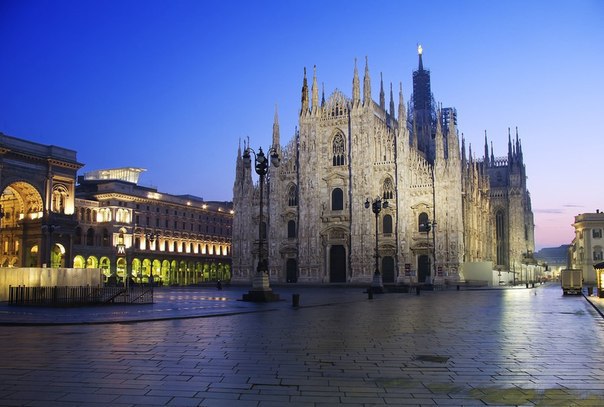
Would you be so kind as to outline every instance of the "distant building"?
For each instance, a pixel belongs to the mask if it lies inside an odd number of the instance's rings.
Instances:
[[[464,263],[490,261],[496,269],[520,272],[522,265],[533,261],[534,241],[534,225],[521,144],[517,133],[513,141],[508,129],[508,152],[506,157],[496,158],[485,135],[484,158],[474,157],[471,147],[466,152],[465,139],[459,140],[457,111],[452,108],[438,108],[433,99],[430,86],[430,71],[424,69],[420,47],[418,68],[413,74],[413,92],[408,108],[403,99],[402,84],[399,89],[398,108],[396,113],[391,83],[388,106],[381,80],[379,103],[372,100],[369,67],[366,61],[362,92],[356,62],[352,80],[352,99],[336,89],[326,100],[324,95],[319,96],[318,78],[314,71],[310,93],[305,70],[303,79],[298,131],[288,144],[281,146],[277,112],[274,120],[272,145],[282,157],[281,166],[270,168],[263,195],[266,203],[263,228],[259,228],[259,185],[252,182],[252,166],[244,162],[240,146],[237,158],[234,188],[233,261],[233,280],[247,282],[254,276],[259,252],[258,230],[264,230],[266,236],[264,252],[268,254],[270,280],[277,282],[345,283],[368,283],[374,274],[376,233],[379,238],[378,249],[379,267],[385,283],[427,282],[460,279]],[[364,204],[377,198],[390,202],[376,217]]]
[[[207,202],[200,198],[188,195],[172,195],[138,184],[139,175],[145,169],[137,168],[119,168],[88,172],[79,178],[76,193],[76,212],[78,224],[74,234],[74,268],[98,267],[102,269],[107,279],[121,281],[130,274],[135,282],[149,282],[151,274],[154,283],[168,285],[187,285],[220,280],[231,280],[231,232],[233,212],[231,202]]]
[[[575,220],[573,226],[575,229],[575,236],[569,249],[570,267],[574,269],[582,269],[585,283],[596,284],[596,277],[594,268],[594,264],[601,263],[604,259],[604,240],[603,236],[604,226],[604,213],[598,210],[594,213],[586,213],[575,216]]]

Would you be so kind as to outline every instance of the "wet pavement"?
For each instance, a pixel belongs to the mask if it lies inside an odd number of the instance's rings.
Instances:
[[[528,288],[395,293],[376,295],[371,301],[361,288],[331,288],[275,287],[285,301],[263,304],[238,301],[247,289],[234,287],[223,289],[159,289],[154,305],[141,305],[58,309],[0,306],[0,348],[4,357],[0,369],[0,405],[42,406],[111,405],[122,406],[320,406],[427,405],[478,406],[491,405],[588,406],[604,405],[604,319],[598,310],[604,305],[597,297],[563,296],[557,284]],[[300,293],[300,307],[292,307],[291,294]]]

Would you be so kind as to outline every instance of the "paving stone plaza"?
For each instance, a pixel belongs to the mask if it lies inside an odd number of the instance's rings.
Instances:
[[[361,288],[326,288],[274,287],[285,301],[263,304],[238,301],[247,288],[159,289],[154,305],[49,309],[0,305],[0,345],[3,353],[0,368],[0,405],[45,406],[279,406],[424,406],[437,405],[464,406],[595,406],[604,404],[604,320],[600,311],[602,298],[562,295],[558,284],[527,288],[396,293],[376,295],[371,301]],[[292,307],[291,296],[300,293],[300,307]]]

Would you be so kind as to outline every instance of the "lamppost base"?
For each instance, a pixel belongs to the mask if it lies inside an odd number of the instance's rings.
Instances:
[[[256,302],[265,302],[280,301],[280,297],[279,294],[273,293],[269,283],[269,279],[267,273],[261,272],[253,277],[252,288],[247,294],[243,294],[243,301]]]
[[[272,290],[264,291],[258,291],[250,290],[247,294],[243,294],[243,301],[252,302],[269,302],[280,301],[280,295],[272,292]]]
[[[380,273],[375,273],[372,280],[371,289],[373,293],[383,293],[384,291],[383,282],[382,277]]]

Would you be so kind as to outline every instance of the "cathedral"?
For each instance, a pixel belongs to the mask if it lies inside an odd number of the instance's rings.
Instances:
[[[233,204],[235,212],[232,241],[232,282],[249,283],[256,273],[259,258],[263,259],[272,283],[326,283],[368,284],[378,275],[384,284],[446,283],[464,280],[463,268],[472,263],[488,264],[494,270],[511,270],[531,256],[534,249],[534,226],[521,145],[517,130],[514,138],[508,130],[507,157],[496,157],[485,133],[484,157],[475,156],[470,145],[467,152],[464,138],[459,136],[456,110],[435,104],[430,85],[430,71],[424,68],[420,45],[418,69],[413,72],[413,93],[406,104],[399,84],[397,108],[390,83],[388,106],[381,76],[379,102],[373,100],[369,66],[366,59],[362,87],[356,61],[354,67],[351,98],[336,88],[326,100],[323,91],[320,98],[315,67],[309,92],[306,70],[303,77],[298,127],[293,138],[285,145],[281,145],[277,110],[274,119],[272,141],[269,153],[280,158],[280,165],[270,165],[263,182],[253,183],[249,141],[237,154]]]

